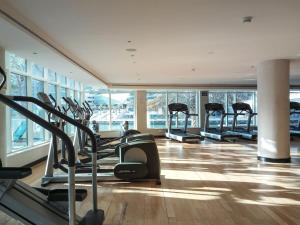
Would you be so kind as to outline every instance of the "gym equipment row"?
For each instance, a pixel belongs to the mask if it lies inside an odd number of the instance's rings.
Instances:
[[[16,96],[7,96],[0,93],[0,101],[7,106],[15,110],[29,119],[38,124],[46,130],[58,136],[64,142],[68,156],[68,190],[56,190],[50,191],[43,189],[36,189],[18,180],[28,176],[32,173],[30,168],[9,167],[0,167],[0,209],[25,224],[48,225],[66,224],[64,225],[102,224],[104,219],[104,211],[98,208],[96,173],[96,164],[92,166],[92,184],[93,206],[91,210],[87,212],[85,216],[81,218],[76,214],[76,200],[83,200],[86,194],[85,190],[76,191],[75,186],[75,150],[71,140],[63,131],[33,113],[21,105],[16,101],[25,101],[33,103],[45,109],[55,115],[62,118],[75,126],[81,127],[82,125],[71,119],[60,112],[32,97]],[[91,131],[88,129],[85,130],[92,140],[93,160],[96,162],[96,141]],[[0,66],[0,91],[6,82],[6,74]]]

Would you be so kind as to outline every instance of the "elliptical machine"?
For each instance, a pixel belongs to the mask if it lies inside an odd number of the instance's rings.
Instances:
[[[109,169],[105,169],[97,168],[97,159],[99,159],[99,155],[97,152],[96,140],[94,135],[90,129],[80,123],[76,122],[76,124],[72,123],[71,124],[85,132],[89,131],[88,135],[95,144],[93,143],[92,147],[96,146],[95,158],[93,158],[92,165],[96,164],[97,175],[96,179],[100,181],[134,181],[138,180],[153,181],[160,185],[160,162],[157,147],[155,141],[138,141],[121,144],[117,149],[119,157],[117,164],[113,163]],[[42,180],[42,184],[46,185],[50,183],[66,182],[67,178],[63,173],[55,174],[52,166],[55,152],[50,147],[48,157],[49,163],[47,163],[47,169],[45,175]],[[90,168],[84,165],[77,165],[76,170],[76,181],[82,182],[91,180],[91,176],[88,171]],[[43,95],[44,102],[50,101],[49,97],[45,93],[41,93],[39,96]],[[75,120],[68,117],[63,114],[65,117],[57,116],[63,118],[67,122]],[[63,165],[59,164],[59,169],[66,173]],[[79,172],[79,170],[85,170],[85,172]],[[83,163],[81,158],[80,162]]]

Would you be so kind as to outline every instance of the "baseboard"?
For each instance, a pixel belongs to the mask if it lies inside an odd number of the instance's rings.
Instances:
[[[265,157],[257,156],[257,159],[263,162],[278,163],[289,163],[291,162],[291,158],[277,159]]]

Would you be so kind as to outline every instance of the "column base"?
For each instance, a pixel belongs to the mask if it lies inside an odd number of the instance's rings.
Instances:
[[[281,159],[277,159],[265,157],[257,156],[257,159],[263,162],[278,163],[289,163],[291,162],[291,158],[290,157],[288,158]]]

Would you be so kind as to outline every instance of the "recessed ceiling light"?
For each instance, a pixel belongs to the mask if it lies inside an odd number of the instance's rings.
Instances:
[[[138,51],[134,48],[129,48],[125,50],[129,52],[133,52]]]
[[[242,18],[242,22],[245,23],[251,23],[253,19],[253,17],[251,16],[246,16]]]

